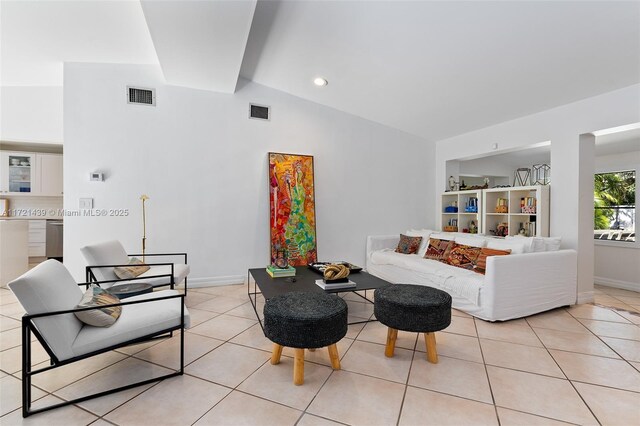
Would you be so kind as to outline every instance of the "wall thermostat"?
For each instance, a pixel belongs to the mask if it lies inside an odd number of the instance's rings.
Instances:
[[[102,181],[104,180],[103,173],[97,172],[93,172],[91,173],[90,174],[90,181]]]

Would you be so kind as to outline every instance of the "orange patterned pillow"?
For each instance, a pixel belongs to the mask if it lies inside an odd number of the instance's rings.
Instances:
[[[486,248],[482,248],[477,260],[476,264],[473,271],[480,273],[484,275],[486,268],[486,258],[489,256],[494,256],[507,255],[511,253],[511,250],[501,250]]]
[[[453,266],[460,267],[465,269],[472,270],[481,252],[482,248],[454,243],[448,254],[447,258],[442,261]]]
[[[426,259],[436,260],[440,261],[446,259],[449,253],[455,242],[448,240],[442,240],[438,239],[430,238],[428,247],[424,257]]]

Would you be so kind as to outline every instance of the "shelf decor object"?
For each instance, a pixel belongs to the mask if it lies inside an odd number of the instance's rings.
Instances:
[[[285,249],[288,255],[288,264],[292,266],[303,266],[317,261],[317,252],[313,156],[270,152],[268,156],[269,162],[270,214],[270,264],[275,264],[278,249]]]
[[[514,181],[513,185],[514,187],[519,186],[525,186],[529,184],[530,177],[531,173],[531,169],[527,168],[517,168],[514,174]]]
[[[546,164],[540,164],[536,165],[532,165],[533,169],[531,180],[533,185],[548,185],[550,182],[550,173],[551,167]]]

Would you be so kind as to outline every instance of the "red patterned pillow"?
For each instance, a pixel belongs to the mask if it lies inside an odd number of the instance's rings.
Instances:
[[[486,248],[482,248],[477,260],[476,264],[473,271],[484,275],[486,268],[486,258],[489,256],[494,256],[507,255],[511,253],[511,250],[501,250]]]
[[[419,247],[423,237],[414,237],[408,236],[401,234],[400,236],[400,240],[397,247],[395,251],[399,253],[408,254],[413,254],[417,253]]]
[[[453,241],[430,238],[428,247],[424,257],[425,259],[438,260],[442,260],[447,258],[450,250],[454,243]]]
[[[472,270],[481,252],[482,248],[454,243],[449,252],[447,258],[443,259],[444,262],[453,266],[460,267],[465,269]]]

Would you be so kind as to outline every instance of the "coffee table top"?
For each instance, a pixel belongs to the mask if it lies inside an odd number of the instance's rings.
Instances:
[[[392,284],[363,271],[349,275],[349,279],[356,283],[356,287],[346,288],[331,290],[324,290],[314,283],[317,279],[322,279],[322,275],[315,272],[304,266],[296,267],[296,276],[284,278],[273,278],[266,272],[265,268],[259,268],[249,269],[249,273],[254,279],[265,300],[284,293],[297,291],[304,292],[323,292],[334,293],[378,289]]]

